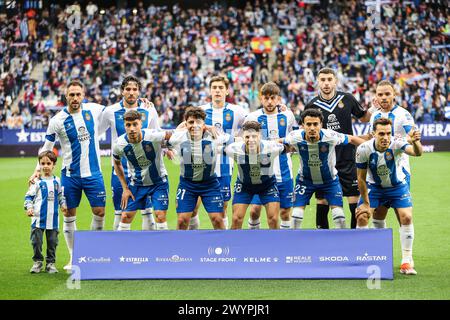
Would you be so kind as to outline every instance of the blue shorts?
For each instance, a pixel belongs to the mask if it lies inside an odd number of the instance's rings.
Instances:
[[[224,201],[229,201],[231,198],[231,176],[224,176],[222,177],[218,177],[218,178],[220,185],[220,190],[222,194],[223,200]]]
[[[118,177],[113,173],[112,172],[111,179],[111,186],[114,209],[114,210],[118,211],[121,210],[121,201],[123,190],[123,189]],[[152,207],[152,205],[151,200],[149,200],[148,203],[149,206],[144,209],[147,209]],[[126,177],[126,181],[128,185],[130,181],[128,177]]]
[[[372,185],[368,185],[368,192],[370,204],[370,208],[376,208],[381,205],[388,207],[397,208],[405,208],[412,207],[412,200],[407,181],[406,182],[397,186],[389,188],[383,188]],[[358,205],[362,205],[362,199],[360,198]]]
[[[280,208],[285,208],[283,209],[292,208],[293,206],[293,194],[294,196],[293,180],[288,180],[290,181],[281,182],[277,182],[277,187],[279,192],[280,200]],[[259,205],[263,205],[262,204],[258,195],[255,195],[252,200],[251,204]]]
[[[102,174],[99,173],[89,177],[82,178],[78,177],[68,177],[63,174],[61,176],[61,184],[64,189],[64,193],[68,209],[77,208],[80,203],[83,190],[88,200],[91,207],[105,207],[106,201],[106,193]]]
[[[178,186],[176,198],[176,213],[184,213],[193,212],[196,206],[199,196],[201,198],[203,205],[208,213],[219,213],[223,212],[223,199],[221,191],[221,186],[217,178],[209,181],[195,182],[180,177],[180,181]]]
[[[238,178],[234,186],[234,191],[232,204],[251,204],[254,196],[259,196],[260,204],[265,205],[271,202],[280,202],[280,193],[279,193],[276,181],[271,182],[267,184],[262,184],[246,185],[241,183]]]
[[[330,206],[336,206],[343,207],[343,194],[340,183],[338,178],[329,183],[321,184],[313,184],[307,181],[300,181],[297,176],[294,192],[294,207],[302,207],[308,205],[311,197],[317,191],[321,192],[321,194],[328,202]]]
[[[405,180],[408,186],[408,190],[410,191],[410,181],[411,177],[409,173],[403,168],[402,169],[405,175]],[[386,201],[382,201],[382,203],[380,205],[385,207],[389,209],[391,206],[391,204],[389,200],[384,200]]]
[[[169,204],[169,185],[166,179],[165,181],[149,186],[133,186],[129,185],[129,188],[135,198],[134,202],[130,196],[126,209],[125,208],[124,212],[130,212],[138,210],[142,210],[148,208],[150,202],[154,204],[154,210],[167,211]]]

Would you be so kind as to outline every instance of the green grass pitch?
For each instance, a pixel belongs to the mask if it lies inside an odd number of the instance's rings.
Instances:
[[[394,271],[395,277],[393,281],[382,281],[380,290],[368,290],[365,280],[177,280],[115,281],[82,281],[80,290],[69,290],[66,285],[68,275],[64,273],[62,268],[68,260],[68,254],[63,236],[60,234],[57,256],[57,266],[61,273],[54,275],[43,273],[35,275],[30,274],[32,250],[29,241],[30,221],[22,209],[24,195],[27,189],[27,179],[35,166],[36,160],[29,158],[0,158],[1,199],[0,204],[0,299],[200,299],[378,299],[450,299],[450,204],[449,200],[450,168],[450,153],[425,154],[420,158],[411,159],[415,233],[414,256],[418,276],[404,276],[399,274],[400,252],[398,224],[391,210],[388,216],[387,226],[393,228],[394,240]],[[168,214],[169,229],[176,228],[175,196],[178,179],[179,168],[167,161],[170,180],[171,203]],[[108,197],[105,229],[112,230],[113,210],[109,190],[111,167],[109,158],[102,158],[102,165]],[[90,228],[91,215],[86,199],[84,195],[78,213],[77,228],[86,230]],[[315,219],[314,214],[314,204],[306,210],[304,224],[305,228],[313,228]],[[207,215],[203,210],[201,214],[201,228],[212,228]],[[139,213],[133,225],[133,230],[139,230],[141,225]],[[60,176],[60,158],[55,173]],[[298,158],[294,158],[294,169],[298,168]],[[348,208],[345,203],[345,210],[349,222]],[[227,212],[231,219],[231,207]],[[263,227],[268,226],[263,219]]]

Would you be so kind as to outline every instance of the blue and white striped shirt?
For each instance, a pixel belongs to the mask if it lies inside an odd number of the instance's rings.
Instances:
[[[236,161],[238,168],[238,178],[241,183],[245,185],[257,185],[269,183],[276,180],[274,173],[274,160],[284,151],[284,147],[282,144],[272,141],[262,140],[260,143],[260,152],[257,154],[250,154],[246,152],[245,142],[235,142],[227,146],[225,149],[227,155]]]
[[[160,128],[158,121],[158,115],[156,110],[154,107],[146,108],[144,104],[139,100],[137,108],[126,108],[124,105],[122,99],[119,103],[106,107],[103,113],[102,120],[100,127],[100,132],[106,131],[109,128],[111,128],[111,150],[114,150],[117,138],[126,133],[123,117],[125,113],[130,110],[136,110],[141,113],[142,124],[142,128],[145,128],[159,130]],[[126,159],[122,157],[122,165],[124,170],[125,176],[128,176],[128,168]],[[111,155],[112,166],[114,166],[114,159]],[[113,172],[115,175],[114,169]]]
[[[46,141],[41,151],[52,150],[58,136],[61,145],[63,161],[62,168],[62,174],[68,177],[80,178],[89,177],[101,173],[99,145],[99,125],[101,121],[103,106],[93,103],[82,103],[80,112],[71,114],[66,107],[51,118],[46,135]]]
[[[329,129],[320,129],[320,138],[318,142],[310,143],[306,139],[304,130],[296,130],[291,132],[284,140],[285,143],[293,145],[300,156],[299,171],[298,176],[301,181],[306,181],[313,184],[322,184],[329,183],[335,180],[337,176],[337,171],[335,167],[336,163],[336,156],[335,149],[336,145],[348,143],[348,136]]]
[[[219,130],[217,131],[226,133],[233,137],[237,135],[245,119],[247,112],[240,106],[227,103],[226,102],[223,108],[214,108],[212,103],[200,106],[206,113],[205,125],[214,126]],[[216,164],[214,169],[217,177],[228,176],[232,176],[233,164],[233,160],[227,157],[223,151],[222,153],[218,154]]]
[[[251,113],[246,117],[245,122],[250,121],[256,121],[260,123],[262,127],[261,130],[263,140],[272,140],[286,137],[292,130],[298,129],[298,125],[292,112],[289,110],[272,114],[266,114],[263,108]],[[293,179],[292,166],[292,161],[289,153],[284,152],[274,159],[274,172],[278,183],[285,182]]]
[[[161,145],[166,135],[165,131],[160,131],[148,129],[142,129],[142,140],[138,143],[130,143],[126,133],[118,138],[113,151],[113,156],[115,160],[119,160],[123,157],[127,158],[130,178],[130,184],[134,186],[148,186],[165,181],[166,181],[167,171],[164,164]]]
[[[229,142],[231,137],[230,135],[222,133],[215,140],[207,131],[201,140],[191,140],[189,133],[187,129],[176,130],[169,141],[169,144],[173,147],[177,154],[177,158],[180,162],[180,174],[182,178],[196,182],[205,181],[209,181],[218,177],[215,171],[218,155],[223,151],[220,147]]]
[[[32,218],[31,224],[33,228],[50,229],[59,229],[59,217],[58,204],[61,208],[66,206],[65,199],[59,178],[54,176],[53,177],[36,179],[34,184],[30,185],[28,192],[26,193],[24,205],[25,210],[32,208],[34,216]]]
[[[406,147],[409,145],[405,139],[393,139],[393,140],[386,151],[382,152],[377,151],[375,147],[375,139],[370,140],[365,142],[357,148],[356,157],[356,166],[360,169],[368,169],[367,182],[372,185],[383,188],[387,188],[406,183],[406,177],[404,172],[402,169],[402,156]]]

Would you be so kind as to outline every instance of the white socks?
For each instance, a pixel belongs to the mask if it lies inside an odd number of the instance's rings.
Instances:
[[[155,230],[156,228],[154,217],[152,213],[152,209],[150,207],[149,209],[145,209],[145,211],[142,211],[142,230]]]
[[[346,227],[345,224],[345,215],[342,207],[337,207],[331,210],[332,216],[335,226],[336,229],[341,229]]]
[[[292,229],[300,229],[303,219],[304,213],[304,209],[299,207],[295,207],[293,208],[292,219],[292,225],[291,223]]]
[[[121,221],[121,217],[122,211],[120,210],[115,210],[114,214],[114,219],[113,230],[118,230],[119,225]]]
[[[120,222],[118,227],[118,231],[130,231],[131,229],[131,225],[130,223],[126,223]]]
[[[286,220],[288,221],[281,220],[280,229],[291,229],[291,220]]]
[[[412,263],[412,255],[414,236],[414,228],[413,224],[409,224],[411,225],[401,225],[400,230],[399,228],[400,234],[400,239],[402,250],[402,264],[405,263]]]
[[[248,229],[260,229],[260,220],[259,218],[254,220],[250,218],[249,217],[248,224]]]
[[[157,230],[168,230],[168,226],[167,222],[162,222],[164,223],[156,223],[156,226]]]
[[[225,214],[225,218],[224,216],[223,220],[224,223],[225,229],[229,229],[229,225],[228,218]]]
[[[381,220],[373,219],[372,222],[373,227],[376,229],[381,229],[386,228],[386,222],[385,220]]]
[[[68,249],[70,256],[71,261],[72,259],[73,251],[74,233],[77,229],[76,224],[76,216],[72,216],[74,217],[64,217],[63,222],[64,220],[63,226],[63,230],[64,236]]]
[[[93,215],[91,225],[91,230],[98,231],[103,230],[104,226],[104,216],[102,217],[95,215]]]
[[[188,229],[191,230],[198,230],[200,225],[200,221],[198,215],[194,216],[196,217],[191,217],[189,224],[189,225]]]

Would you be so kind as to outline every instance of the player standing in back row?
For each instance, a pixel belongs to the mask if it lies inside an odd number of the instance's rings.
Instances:
[[[305,109],[313,108],[321,110],[323,115],[323,128],[333,130],[340,133],[351,135],[353,134],[352,123],[352,115],[364,123],[370,120],[371,113],[363,108],[357,100],[349,93],[337,91],[337,76],[334,70],[330,68],[322,68],[318,73],[317,79],[319,88],[319,94],[315,97],[306,105]],[[351,228],[356,228],[355,209],[356,209],[359,195],[355,162],[355,146],[349,144],[336,146],[336,168],[338,171],[339,180],[342,187],[343,195],[348,198],[349,207],[351,212]],[[321,192],[316,193],[317,200],[316,215],[316,225],[318,229],[329,229],[328,218],[329,205]]]
[[[214,126],[220,132],[226,133],[233,137],[238,135],[238,132],[244,122],[247,112],[240,106],[231,104],[226,102],[226,98],[228,94],[229,82],[227,78],[223,76],[213,76],[209,83],[211,98],[211,103],[205,105],[199,106],[205,111],[206,115],[205,124],[208,126]],[[231,198],[231,181],[233,166],[233,159],[228,158],[225,153],[217,154],[217,159],[215,171],[221,186],[221,191],[224,203],[224,209],[223,218],[226,230],[228,226],[227,208],[228,202]],[[198,209],[200,204],[199,200],[190,221],[189,229],[199,229]]]

